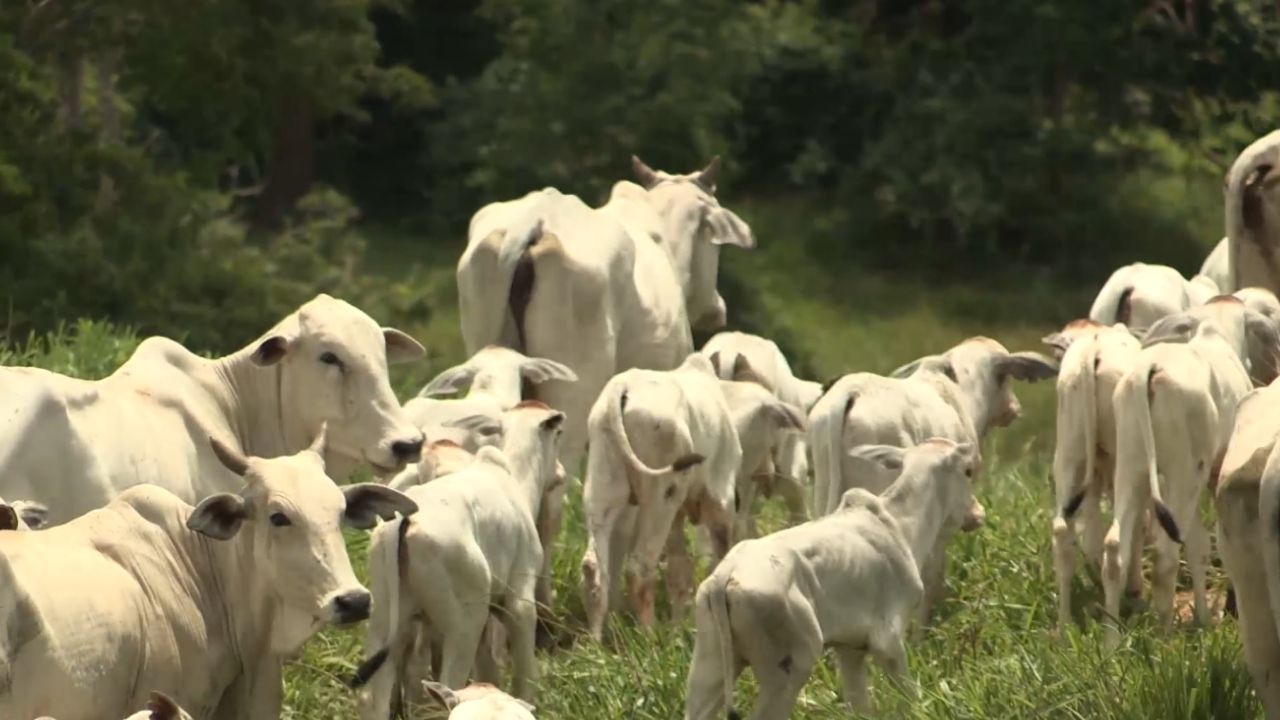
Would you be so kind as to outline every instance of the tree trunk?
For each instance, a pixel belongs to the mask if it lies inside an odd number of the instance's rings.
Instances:
[[[71,53],[64,56],[61,60],[57,85],[61,104],[61,114],[60,119],[64,130],[80,129],[81,121],[83,85],[84,79],[83,64],[78,54]]]
[[[302,93],[290,92],[279,103],[279,110],[273,135],[273,145],[265,186],[259,198],[253,222],[256,228],[267,230],[278,228],[285,214],[290,211],[298,200],[308,192],[314,179],[315,145],[312,104]]]

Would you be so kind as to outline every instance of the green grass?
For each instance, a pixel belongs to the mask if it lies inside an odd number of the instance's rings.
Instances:
[[[1236,623],[1228,619],[1212,629],[1160,632],[1148,614],[1136,612],[1117,652],[1104,652],[1096,612],[1101,593],[1081,570],[1077,580],[1078,624],[1055,629],[1054,582],[1049,549],[1053,392],[1051,382],[1018,387],[1025,414],[1013,427],[998,431],[986,448],[987,473],[978,490],[988,514],[987,527],[953,542],[948,582],[952,594],[921,638],[909,646],[910,666],[921,687],[921,700],[900,713],[905,718],[1077,718],[1093,720],[1167,718],[1253,718],[1261,715],[1243,665]],[[1085,310],[1093,287],[1064,292],[1043,278],[1025,277],[986,287],[958,281],[942,286],[867,275],[808,257],[806,244],[788,239],[784,215],[748,205],[741,210],[755,228],[762,246],[754,252],[723,252],[731,318],[763,334],[777,336],[802,365],[821,378],[855,370],[887,371],[922,354],[940,351],[966,336],[982,334],[999,340],[1012,350],[1038,349],[1038,338]],[[583,638],[577,567],[585,545],[579,487],[575,484],[555,564],[556,591],[566,647],[540,657],[542,677],[538,716],[547,720],[622,718],[665,720],[682,716],[685,679],[693,640],[690,624],[642,632],[627,617],[613,617],[603,647]],[[441,247],[371,232],[381,258],[373,269],[416,274],[431,312],[409,328],[431,350],[428,362],[394,369],[395,387],[405,398],[431,375],[462,358],[451,281],[459,243]],[[288,670],[285,718],[354,718],[353,696],[342,684],[360,658],[361,630],[323,632]],[[122,360],[134,342],[88,323],[42,347],[40,342],[0,358],[0,362],[34,364],[89,377],[102,376]],[[838,678],[829,664],[814,672],[793,717],[814,720],[851,716],[838,702]],[[353,532],[349,545],[362,575],[367,539]],[[746,708],[755,692],[748,672],[738,686],[737,706]],[[896,700],[875,675],[872,695],[884,705]],[[784,513],[773,504],[765,509],[765,528],[777,528]]]

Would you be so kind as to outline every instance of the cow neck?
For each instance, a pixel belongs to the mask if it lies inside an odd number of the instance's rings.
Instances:
[[[944,401],[954,409],[973,440],[980,441],[985,437],[988,429],[989,405],[986,398],[986,393],[981,392],[982,388],[968,388],[940,372],[930,370],[923,373],[925,378]]]
[[[277,363],[266,369],[253,362],[252,356],[256,346],[251,346],[213,361],[227,391],[228,417],[245,454],[260,457],[274,457],[300,451],[306,444],[300,439],[291,445],[286,433],[283,391],[283,363]]]
[[[541,476],[541,468],[538,461],[537,443],[541,441],[536,432],[532,433],[510,433],[508,442],[503,445],[503,453],[507,456],[511,481],[529,509],[532,516],[536,518],[540,511],[544,490]]]
[[[259,577],[254,571],[252,556],[252,531],[247,520],[237,534],[228,541],[214,540],[192,532],[185,534],[194,551],[188,556],[205,558],[206,567],[196,569],[196,577],[203,586],[202,594],[206,603],[205,613],[215,613],[221,635],[217,639],[226,644],[227,651],[242,673],[251,673],[272,652],[269,644],[272,624],[272,604],[266,597]]]
[[[903,475],[880,496],[887,511],[895,518],[903,535],[911,549],[918,569],[922,569],[937,540],[942,528],[943,516],[937,500],[937,495],[918,478]]]

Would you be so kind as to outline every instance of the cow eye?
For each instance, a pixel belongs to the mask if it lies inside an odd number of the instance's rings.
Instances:
[[[284,513],[276,512],[270,515],[269,519],[272,525],[276,527],[284,527],[292,525],[292,521]]]
[[[331,352],[325,352],[319,357],[320,362],[325,364],[334,366],[340,369],[344,369],[344,364],[340,358],[335,354]]]

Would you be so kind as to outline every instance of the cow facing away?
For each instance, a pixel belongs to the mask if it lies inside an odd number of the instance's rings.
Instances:
[[[1280,164],[1280,131],[1274,131],[1253,142],[1242,151],[1227,173],[1224,194],[1225,225],[1228,243],[1228,266],[1231,279],[1231,286],[1221,288],[1224,293],[1248,287],[1264,287],[1280,294],[1280,220],[1280,198],[1276,190],[1276,166]]]
[[[755,537],[757,533],[754,515],[754,504],[757,488],[762,488],[767,498],[776,485],[787,483],[776,469],[775,462],[778,452],[788,444],[791,439],[803,435],[805,427],[805,416],[801,410],[779,399],[759,383],[721,380],[719,384],[729,408],[742,453],[735,484],[736,519],[734,533],[736,539]],[[803,504],[799,520],[803,522]],[[796,518],[793,507],[793,525]]]
[[[1201,304],[1223,291],[1209,278],[1199,275],[1189,281],[1172,267],[1138,262],[1119,268],[1113,272],[1099,292],[1089,312],[1089,319],[1103,325],[1124,324],[1140,334],[1161,318]]]
[[[694,654],[688,677],[686,720],[719,720],[727,705],[732,713],[733,684],[743,668],[752,667],[761,690],[751,720],[786,720],[811,672],[827,647],[836,652],[845,700],[858,711],[867,711],[867,654],[877,659],[890,679],[911,689],[904,642],[912,611],[923,600],[922,560],[958,528],[971,530],[981,526],[982,509],[972,495],[972,480],[977,462],[974,446],[933,439],[907,450],[889,446],[865,446],[856,450],[865,461],[883,464],[899,478],[879,497],[857,487],[846,493],[836,511],[820,519],[736,545],[699,588],[695,605],[696,627]]]
[[[615,373],[634,367],[664,370],[674,368],[693,350],[691,324],[712,328],[724,324],[725,304],[716,289],[720,246],[728,244],[750,249],[755,244],[749,227],[715,198],[717,161],[700,172],[679,176],[656,171],[635,159],[635,170],[641,185],[623,181],[614,185],[607,205],[593,210],[578,198],[548,187],[512,201],[491,203],[478,211],[470,222],[468,245],[457,266],[459,304],[464,341],[469,354],[493,343],[513,348],[527,355],[552,359],[572,369],[580,379],[573,384],[552,380],[537,387],[537,398],[567,414],[561,460],[575,474],[585,446],[587,414],[600,391]]]
[[[377,483],[337,487],[325,473],[323,435],[310,448],[292,456],[248,459],[216,440],[207,441],[228,472],[243,479],[241,490],[210,495],[193,508],[164,488],[144,484],[127,489],[105,507],[60,526],[34,533],[0,533],[0,718],[29,718],[42,711],[60,720],[96,720],[127,715],[148,701],[148,688],[166,688],[199,720],[275,720],[281,713],[283,663],[324,625],[358,623],[370,614],[371,594],[355,579],[340,526],[370,529],[378,518],[415,512],[413,501]]]
[[[237,488],[241,481],[218,461],[206,440],[210,435],[234,450],[258,457],[286,456],[304,449],[323,423],[329,428],[325,467],[334,479],[345,479],[357,465],[367,463],[381,474],[390,474],[418,457],[424,436],[404,415],[389,383],[387,364],[421,357],[423,347],[399,330],[381,327],[354,305],[320,294],[244,349],[218,359],[205,359],[164,337],[147,338],[119,369],[103,380],[85,381],[31,368],[0,368],[0,465],[0,495],[41,502],[50,508],[50,524],[63,522],[104,505],[126,489],[146,482],[160,486],[191,504],[213,493]]]

